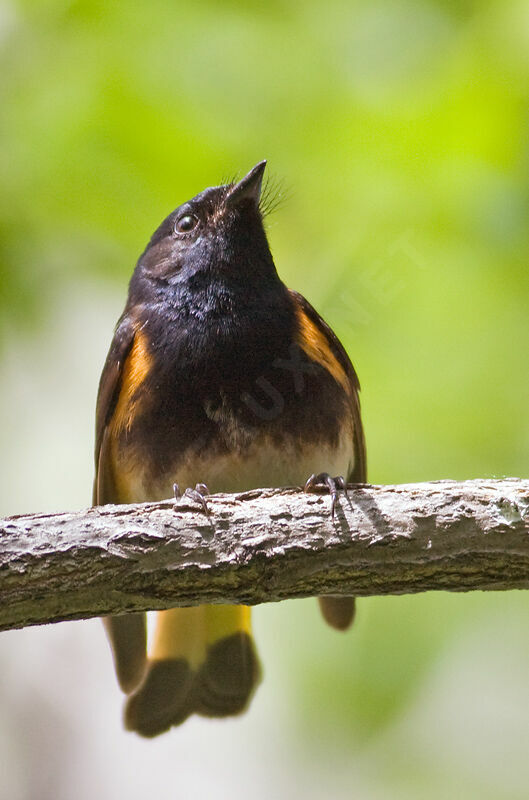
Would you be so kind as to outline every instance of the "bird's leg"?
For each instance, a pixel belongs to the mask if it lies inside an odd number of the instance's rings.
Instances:
[[[178,483],[173,483],[173,490],[176,501],[184,497],[200,504],[204,512],[209,517],[211,513],[206,500],[206,496],[210,494],[208,488],[205,483],[197,483],[194,489],[187,487],[182,496]]]
[[[317,491],[320,487],[327,487],[331,497],[331,516],[334,521],[335,515],[335,510],[338,490],[343,490],[347,498],[348,497],[347,486],[346,482],[343,476],[332,477],[327,473],[320,473],[311,475],[305,484],[304,489],[305,492]]]

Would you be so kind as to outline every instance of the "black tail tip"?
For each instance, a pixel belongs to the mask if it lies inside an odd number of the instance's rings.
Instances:
[[[198,672],[194,691],[195,711],[203,716],[214,717],[222,717],[240,714],[245,710],[260,680],[260,666],[253,640],[249,633],[239,632],[222,639],[210,646],[205,663]]]
[[[149,663],[145,679],[137,691],[129,697],[125,705],[124,716],[125,728],[149,739],[166,731],[172,726],[181,724],[193,711],[191,703],[191,690],[193,676],[188,663],[182,659],[154,661]]]

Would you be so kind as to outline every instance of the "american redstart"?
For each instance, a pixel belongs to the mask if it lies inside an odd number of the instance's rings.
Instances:
[[[258,487],[326,484],[331,494],[333,516],[337,489],[344,488],[344,481],[366,482],[366,459],[358,396],[359,382],[345,350],[329,326],[299,293],[287,289],[278,276],[266,237],[260,205],[264,160],[238,182],[207,189],[172,212],[153,234],[132,275],[125,311],[119,320],[101,378],[97,404],[94,504],[166,500],[176,483],[207,509],[206,492],[238,492]],[[147,655],[145,613],[105,618],[119,683],[126,694],[125,727],[152,737],[185,720],[192,713],[219,718],[244,711],[258,682],[260,670],[250,626],[250,608],[243,606],[206,605],[158,612],[152,645]],[[324,619],[337,630],[349,627],[354,614],[354,599],[349,597],[319,597]]]

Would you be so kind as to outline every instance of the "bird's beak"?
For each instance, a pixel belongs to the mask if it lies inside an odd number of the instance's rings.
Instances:
[[[232,186],[226,198],[226,205],[231,206],[237,205],[244,200],[253,200],[256,205],[259,201],[264,170],[267,162],[264,159],[251,169],[246,176],[237,183]]]

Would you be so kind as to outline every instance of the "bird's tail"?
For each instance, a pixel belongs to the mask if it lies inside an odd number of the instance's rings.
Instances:
[[[217,605],[174,609],[158,613],[152,649],[142,683],[127,700],[125,711],[125,727],[144,736],[152,737],[183,721],[193,712],[210,717],[221,717],[239,714],[245,709],[259,680],[260,668],[251,633],[250,607]]]

